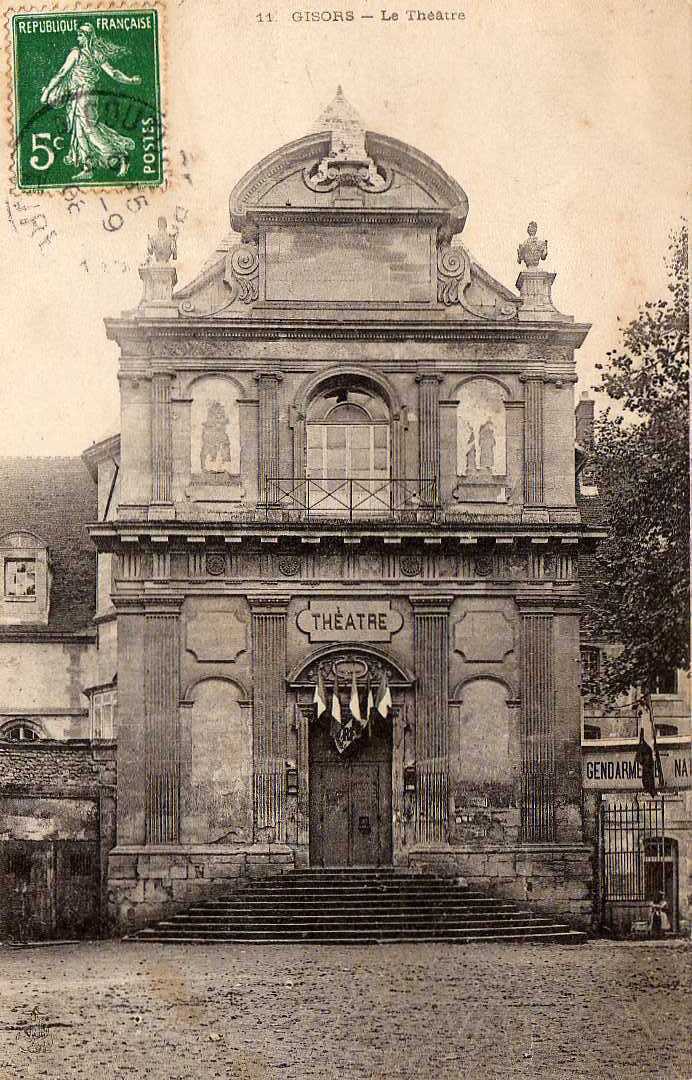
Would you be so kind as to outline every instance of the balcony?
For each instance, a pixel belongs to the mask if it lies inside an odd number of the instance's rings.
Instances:
[[[438,518],[437,484],[435,479],[377,479],[288,477],[265,479],[263,495],[258,506],[269,522],[305,523],[350,522],[356,523],[393,522],[403,524],[434,524]]]

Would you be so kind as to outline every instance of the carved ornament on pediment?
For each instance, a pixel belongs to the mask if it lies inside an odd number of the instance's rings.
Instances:
[[[376,194],[383,193],[391,187],[394,175],[392,171],[368,158],[363,161],[347,161],[335,159],[328,156],[304,168],[302,174],[305,185],[312,191],[318,193],[329,193],[340,187],[356,187],[366,192]]]
[[[340,686],[350,684],[354,671],[358,683],[365,681],[369,677],[374,692],[384,671],[389,681],[399,681],[400,676],[396,669],[381,658],[370,654],[344,650],[321,658],[307,668],[302,680],[311,684],[316,684],[319,670],[324,681],[331,687],[335,678]]]
[[[244,234],[242,243],[229,251],[226,257],[225,270],[223,280],[231,289],[233,295],[229,303],[233,303],[236,299],[245,304],[250,304],[258,299],[259,291],[259,249],[257,239],[257,232],[254,228],[246,237]]]
[[[437,264],[437,292],[438,302],[448,307],[457,304],[474,317],[489,320],[502,320],[516,318],[517,312],[515,305],[507,303],[498,303],[491,313],[478,309],[470,303],[466,296],[466,291],[471,283],[471,260],[466,250],[460,245],[451,245],[451,230],[447,227],[441,227],[438,231]]]

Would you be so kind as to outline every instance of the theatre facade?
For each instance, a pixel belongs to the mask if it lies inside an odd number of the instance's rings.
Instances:
[[[391,137],[366,131],[340,92],[312,134],[276,150],[248,172],[230,193],[230,233],[191,283],[178,288],[174,244],[163,221],[150,240],[140,307],[107,321],[107,334],[120,345],[121,430],[116,509],[91,529],[98,552],[109,648],[117,649],[117,842],[109,857],[109,904],[114,927],[124,930],[226,889],[238,878],[279,873],[294,866],[399,866],[438,872],[587,921],[592,909],[593,847],[584,840],[581,799],[578,564],[600,531],[581,522],[575,498],[574,423],[575,354],[589,328],[557,310],[550,295],[554,274],[540,268],[547,251],[532,223],[520,250],[516,293],[494,279],[463,246],[468,200],[460,185],[423,152]],[[104,482],[113,492],[112,456],[103,462]]]

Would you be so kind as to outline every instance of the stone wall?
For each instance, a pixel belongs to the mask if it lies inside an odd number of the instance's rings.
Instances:
[[[40,868],[47,866],[44,855],[70,844],[91,846],[96,862],[93,879],[94,903],[97,930],[103,933],[106,923],[106,893],[108,854],[115,842],[115,815],[116,777],[115,745],[111,742],[93,743],[86,740],[46,741],[0,744],[0,857],[4,848],[22,851],[28,862],[38,868],[31,876],[36,904],[54,911],[53,923],[69,928],[69,913],[54,910],[62,905],[62,882],[48,875],[45,880]],[[11,888],[18,883],[6,883],[5,888]]]
[[[108,905],[109,926],[113,934],[125,934],[157,920],[168,917],[194,903],[223,895],[255,879],[281,875],[294,869],[294,852],[284,845],[241,845],[208,845],[177,847],[175,851],[161,847],[136,848],[120,847],[111,852],[109,862]]]
[[[554,845],[549,848],[525,846],[513,850],[506,848],[488,848],[476,851],[455,851],[448,849],[408,851],[408,866],[415,871],[463,878],[470,888],[519,901],[535,910],[555,913],[578,929],[588,930],[592,924],[594,885],[593,850],[588,845]]]

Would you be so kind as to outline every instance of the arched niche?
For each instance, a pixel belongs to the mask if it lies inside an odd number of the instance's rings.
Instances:
[[[464,681],[455,691],[450,710],[449,755],[450,785],[456,808],[482,804],[492,807],[505,807],[513,805],[520,760],[519,721],[517,704],[507,683],[497,678],[478,676]]]
[[[252,780],[253,758],[251,712],[244,688],[229,678],[210,677],[200,680],[188,689],[181,712],[183,730],[184,772],[182,787],[182,840],[188,843],[250,842],[252,835]]]
[[[193,484],[226,486],[238,483],[241,471],[241,447],[238,400],[239,388],[235,382],[222,376],[212,375],[196,379],[188,388],[191,401],[190,428],[191,478]]]
[[[507,432],[506,405],[509,395],[507,388],[494,378],[474,377],[463,382],[457,389],[457,474],[460,480],[454,496],[461,501],[505,501],[507,481]]]

